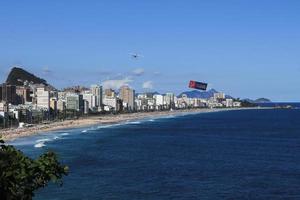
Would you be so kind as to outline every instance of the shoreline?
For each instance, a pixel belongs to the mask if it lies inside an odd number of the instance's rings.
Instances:
[[[139,119],[143,119],[151,117],[162,117],[166,116],[173,115],[179,116],[183,114],[189,114],[206,113],[224,111],[244,110],[255,109],[265,109],[267,108],[256,107],[251,108],[215,108],[211,109],[207,108],[203,108],[184,110],[162,111],[150,112],[128,113],[124,114],[110,115],[106,115],[90,116],[82,118],[57,122],[53,122],[48,124],[38,124],[31,127],[23,128],[16,128],[8,130],[0,130],[0,138],[5,141],[11,141],[18,138],[22,137],[26,137],[38,134],[44,132],[49,132],[53,131],[66,129],[71,128],[79,128],[94,125],[99,125],[116,124],[120,123]]]

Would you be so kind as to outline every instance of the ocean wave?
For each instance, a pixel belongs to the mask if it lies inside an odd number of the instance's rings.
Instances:
[[[89,130],[84,130],[80,132],[85,133]]]
[[[36,143],[47,142],[47,141],[51,141],[51,139],[47,138],[42,138],[44,139],[40,139],[36,140]]]
[[[46,146],[45,143],[46,142],[41,142],[37,143],[33,146],[36,148],[41,148]]]
[[[122,124],[110,124],[108,125],[101,125],[97,126],[97,129],[109,128],[121,125]]]
[[[141,121],[130,121],[132,122],[127,122],[127,124],[141,124]]]
[[[58,136],[54,136],[53,138],[54,140],[59,139],[61,138]]]
[[[161,117],[162,118],[169,119],[177,117],[174,115],[170,115]]]
[[[68,136],[70,134],[68,133],[62,133],[61,136]]]

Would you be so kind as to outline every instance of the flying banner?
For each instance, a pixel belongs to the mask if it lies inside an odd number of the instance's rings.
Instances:
[[[207,85],[207,83],[199,82],[191,80],[189,83],[189,88],[192,88],[202,90],[206,90],[207,88],[208,83]]]

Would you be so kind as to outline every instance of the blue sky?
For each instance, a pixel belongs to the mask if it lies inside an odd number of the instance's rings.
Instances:
[[[190,79],[208,82],[210,87],[241,98],[250,97],[250,98],[267,97],[277,101],[300,101],[300,1],[294,0],[248,0],[192,1],[161,0],[143,1],[139,0],[75,1],[54,0],[48,1],[10,1],[1,1],[0,11],[0,82],[4,81],[11,66],[20,66],[46,79],[53,85],[59,88],[71,85],[89,85],[95,83],[101,83],[107,86],[117,86],[125,82],[140,92],[149,90],[163,92],[173,91],[177,93],[181,91],[188,90],[187,85]],[[144,56],[137,60],[130,59],[130,52],[137,52]]]

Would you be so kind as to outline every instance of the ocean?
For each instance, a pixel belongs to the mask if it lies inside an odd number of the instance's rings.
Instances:
[[[57,152],[62,162],[70,167],[70,174],[64,178],[64,183],[62,187],[52,184],[38,191],[34,199],[42,200],[55,199],[73,200],[80,199],[103,199],[138,200],[149,199],[153,200],[166,199],[294,199],[300,199],[300,109],[267,109],[265,110],[238,110],[144,119],[116,125],[98,126],[57,131],[24,138],[17,139],[11,143],[31,157],[35,157],[47,150],[52,150]]]

